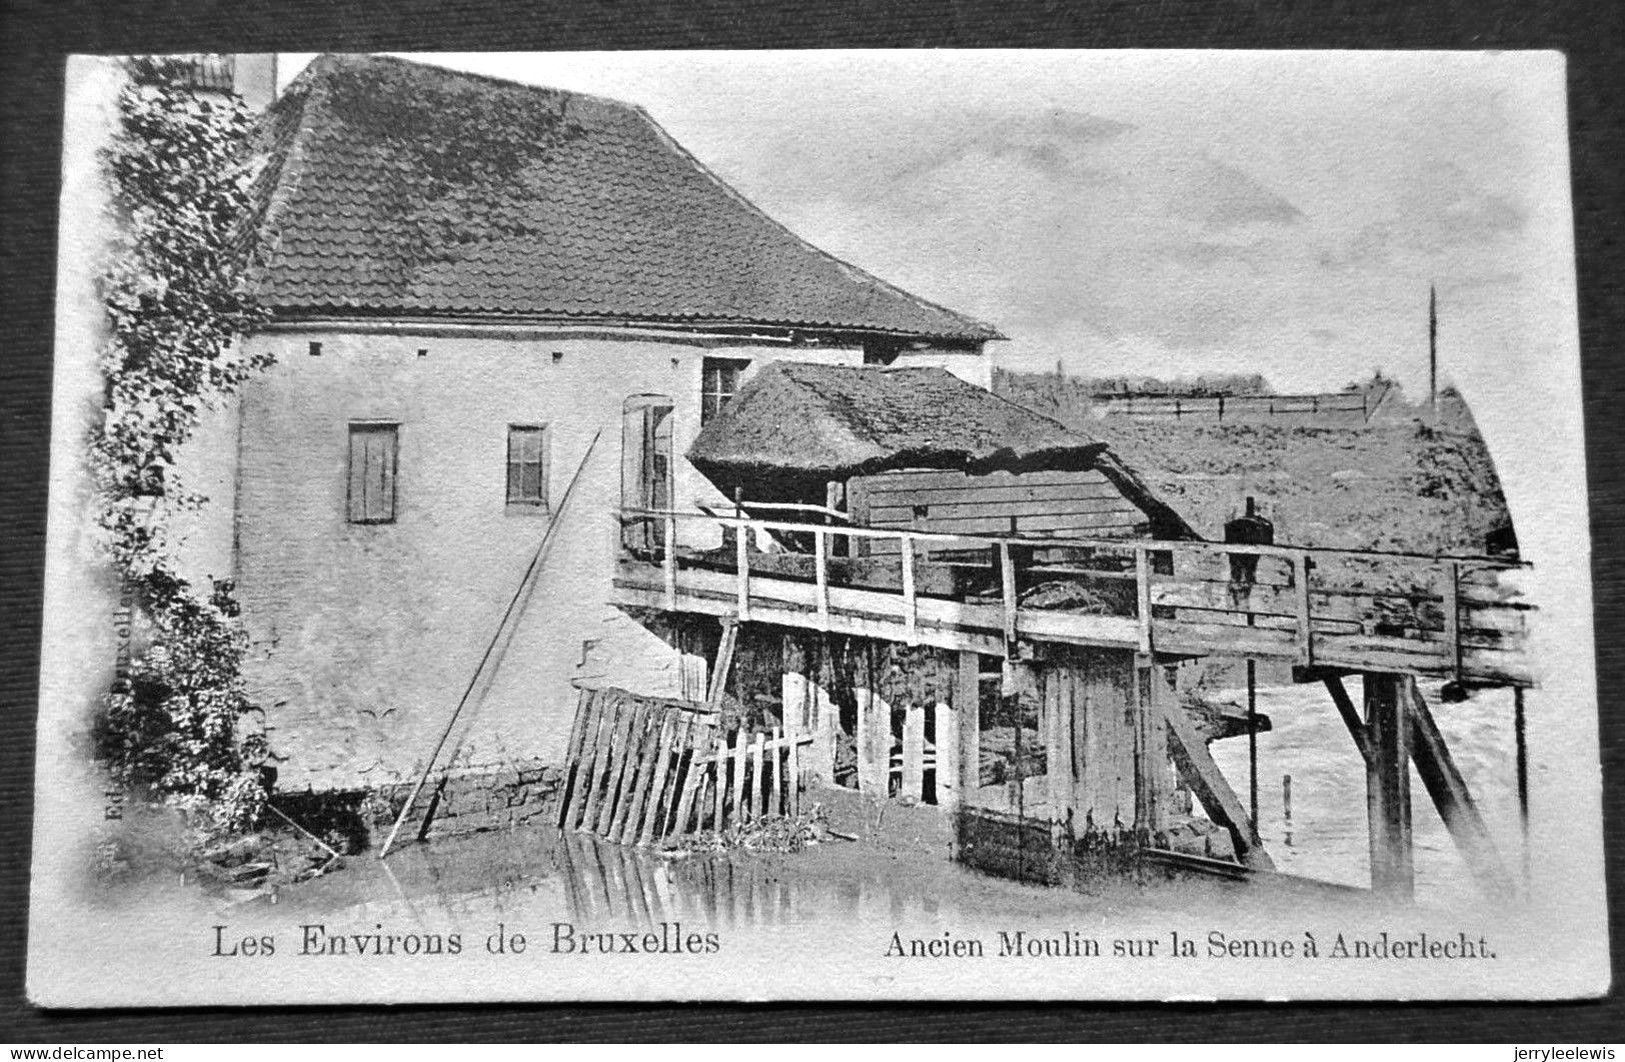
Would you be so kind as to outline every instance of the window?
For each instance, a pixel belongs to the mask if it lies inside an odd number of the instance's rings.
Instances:
[[[737,392],[741,372],[749,365],[749,361],[723,358],[704,358],[702,369],[702,390],[701,421],[702,425],[709,422],[714,416],[722,411]]]
[[[349,522],[364,524],[392,523],[396,516],[396,489],[398,425],[391,423],[352,423],[349,427],[349,463],[347,505]]]
[[[663,510],[671,508],[673,493],[673,403],[669,397],[661,395],[635,395],[624,401],[623,413],[622,506],[628,509]],[[635,518],[623,521],[622,545],[631,550],[653,551],[664,545],[664,521],[656,518]]]
[[[545,426],[525,425],[510,425],[508,430],[506,496],[509,505],[547,506],[547,435]]]

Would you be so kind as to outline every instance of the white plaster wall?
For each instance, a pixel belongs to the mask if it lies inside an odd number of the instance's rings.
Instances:
[[[576,700],[570,680],[585,675],[653,693],[677,693],[676,653],[609,605],[620,496],[622,404],[631,394],[662,393],[674,400],[674,447],[679,458],[698,433],[702,358],[709,355],[765,360],[789,358],[861,364],[857,348],[799,348],[573,336],[509,339],[287,331],[262,336],[279,363],[244,392],[238,524],[238,582],[253,645],[248,672],[253,693],[265,708],[284,785],[345,786],[405,776],[426,757],[476,667],[552,518],[564,521],[491,689],[468,728],[463,756],[474,763],[518,755],[558,758]],[[351,525],[344,520],[348,422],[367,418],[399,421],[398,513],[394,525]],[[546,423],[551,430],[549,495],[556,510],[596,431],[603,433],[566,512],[510,512],[504,499],[506,430],[509,423]],[[680,458],[675,485],[678,508],[726,502]],[[311,339],[323,343],[321,357],[307,353]]]
[[[973,353],[934,349],[901,352],[891,364],[895,367],[939,367],[945,369],[957,377],[985,390],[992,390],[993,359],[985,353]]]

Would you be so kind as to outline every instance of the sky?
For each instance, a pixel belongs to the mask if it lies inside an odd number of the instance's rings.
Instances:
[[[813,244],[920,295],[993,323],[1010,338],[993,349],[1001,365],[1088,375],[1262,372],[1282,391],[1334,389],[1380,368],[1415,394],[1426,389],[1428,286],[1438,287],[1441,375],[1468,388],[1503,385],[1508,361],[1527,356],[1573,301],[1561,58],[1548,53],[1009,52],[943,51],[420,54],[422,61],[635,102],[724,180]],[[288,81],[312,56],[283,56],[280,77]]]

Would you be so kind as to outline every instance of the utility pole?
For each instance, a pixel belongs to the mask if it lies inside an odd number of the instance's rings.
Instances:
[[[1430,400],[1430,409],[1436,412],[1437,408],[1437,320],[1436,287],[1430,283],[1429,318],[1429,330],[1430,386],[1429,390]]]

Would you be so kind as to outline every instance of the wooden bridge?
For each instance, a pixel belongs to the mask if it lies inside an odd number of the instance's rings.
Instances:
[[[647,541],[679,545],[623,553],[614,582],[616,603],[997,655],[1019,642],[1122,648],[1164,659],[1215,656],[1288,663],[1315,673],[1382,672],[1451,680],[1470,686],[1527,686],[1533,683],[1524,652],[1531,605],[1520,598],[1520,565],[1503,559],[1179,541],[964,535],[654,510],[627,510],[622,521],[657,524]],[[700,524],[724,544],[714,548],[684,547]]]
[[[1513,885],[1417,686],[1418,677],[1519,691],[1533,683],[1525,646],[1531,606],[1518,591],[1523,566],[1505,559],[1142,539],[979,535],[841,525],[833,508],[786,504],[801,520],[643,509],[623,511],[623,550],[614,583],[614,601],[622,606],[719,617],[728,631],[747,623],[848,635],[874,642],[957,650],[961,708],[934,717],[936,791],[964,808],[978,798],[980,659],[1002,658],[1001,702],[1020,702],[1017,674],[1035,660],[1045,784],[1030,806],[1063,839],[1080,823],[1116,815],[1141,846],[1153,847],[1167,816],[1163,787],[1169,761],[1212,821],[1230,832],[1237,860],[1248,874],[1274,872],[1250,814],[1209,755],[1206,742],[1163,687],[1180,660],[1211,656],[1291,664],[1296,680],[1323,682],[1365,765],[1373,890],[1406,901],[1413,891],[1410,778],[1412,764],[1485,892],[1506,897]],[[882,768],[896,747],[895,713],[872,691],[859,701],[856,741],[861,790],[883,796],[891,791]],[[1361,677],[1361,706],[1343,686],[1348,675]],[[910,714],[901,733],[906,770]]]

